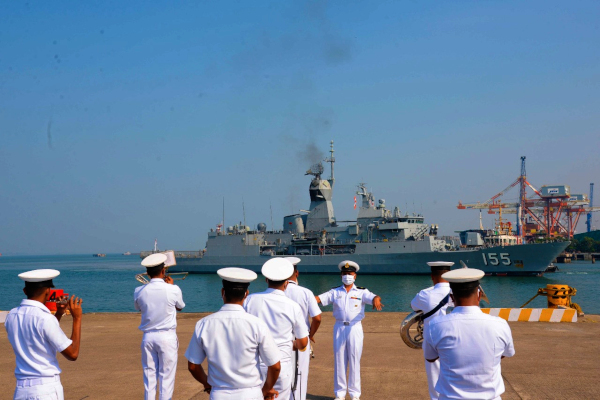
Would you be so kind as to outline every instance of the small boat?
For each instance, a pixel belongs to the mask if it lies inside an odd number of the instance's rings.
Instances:
[[[102,253],[96,253],[98,254],[93,254],[93,257],[106,257],[106,254]]]
[[[127,252],[123,253],[123,255],[127,256],[131,255],[131,252]]]

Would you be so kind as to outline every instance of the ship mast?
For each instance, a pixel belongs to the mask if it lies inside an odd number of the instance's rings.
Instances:
[[[335,161],[334,154],[334,142],[335,141],[331,140],[330,145],[330,157],[325,159],[325,163],[326,162],[330,163],[331,173],[329,181],[331,187],[333,188],[335,180],[334,175],[334,165]]]

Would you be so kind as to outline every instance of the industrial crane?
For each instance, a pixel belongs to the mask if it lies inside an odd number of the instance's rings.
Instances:
[[[527,181],[525,165],[526,156],[521,158],[521,174],[516,180],[503,190],[484,202],[465,204],[459,201],[457,209],[477,209],[482,210],[487,209],[489,214],[503,213],[508,214],[516,214],[517,237],[520,243],[526,240],[533,240],[540,232],[544,232],[547,238],[558,236],[572,237],[581,215],[587,212],[589,221],[591,212],[600,211],[600,207],[593,207],[586,195],[571,195],[569,187],[564,185],[554,186],[543,186],[541,191],[537,189]],[[519,203],[502,203],[500,197],[519,184]],[[529,187],[535,194],[528,199],[526,191]],[[592,198],[593,183],[590,192]]]

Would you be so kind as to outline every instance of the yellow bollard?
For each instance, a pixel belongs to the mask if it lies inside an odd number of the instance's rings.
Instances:
[[[548,284],[546,287],[547,292],[548,308],[558,308],[559,306],[568,307],[570,306],[570,299],[571,291],[569,285],[553,284]]]

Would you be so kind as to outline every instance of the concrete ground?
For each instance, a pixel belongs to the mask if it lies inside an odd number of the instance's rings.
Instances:
[[[506,400],[521,399],[600,399],[600,316],[588,316],[577,323],[541,323],[521,322],[511,323],[516,351],[515,357],[503,359],[502,369],[506,390],[502,398]],[[66,399],[143,399],[143,389],[140,346],[142,334],[137,328],[140,318],[136,313],[84,314],[81,352],[77,362],[70,362],[59,356]],[[364,321],[365,341],[362,359],[362,375],[363,400],[378,399],[427,399],[427,386],[422,352],[408,348],[399,337],[399,325],[408,313],[368,313]],[[332,341],[333,319],[330,313],[324,313],[322,326],[316,336],[315,355],[310,370],[308,391],[310,400],[333,399],[333,362]],[[178,317],[179,359],[174,399],[208,399],[208,395],[201,392],[202,388],[189,374],[184,354],[197,320],[207,314],[180,313]],[[15,382],[13,373],[15,362],[13,353],[4,329],[0,329],[0,392],[0,398],[12,398]],[[60,324],[69,337],[71,330],[71,318],[66,315]]]

